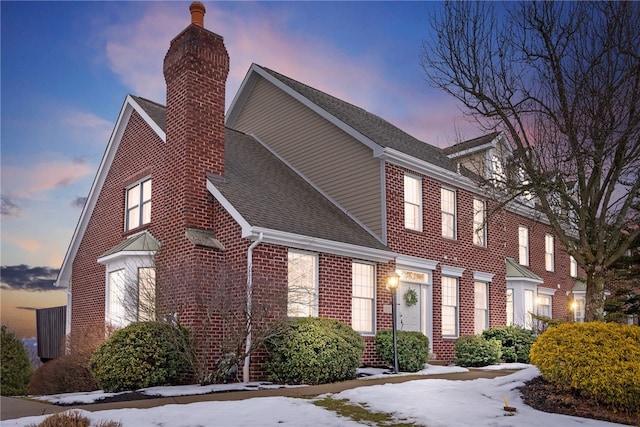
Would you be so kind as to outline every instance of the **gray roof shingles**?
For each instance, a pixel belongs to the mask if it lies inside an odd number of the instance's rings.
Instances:
[[[259,227],[382,250],[388,250],[384,245],[325,197],[252,137],[227,128],[225,150],[225,173],[224,178],[209,175],[209,179],[223,195],[238,211],[249,224]]]
[[[166,132],[166,107],[162,105],[157,103],[138,96],[130,95],[140,106],[151,118],[162,130]]]

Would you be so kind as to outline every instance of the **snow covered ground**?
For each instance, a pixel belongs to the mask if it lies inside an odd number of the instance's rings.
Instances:
[[[547,426],[567,426],[592,427],[619,426],[619,424],[555,414],[550,414],[532,409],[523,403],[516,388],[540,374],[536,367],[528,365],[503,364],[495,366],[490,369],[522,369],[512,374],[492,379],[480,379],[469,381],[461,381],[434,379],[409,381],[401,384],[389,384],[358,387],[330,396],[334,399],[347,399],[353,404],[363,404],[372,411],[392,413],[397,419],[429,427],[488,426],[540,427]],[[126,427],[155,427],[160,426],[183,427],[210,426],[355,426],[362,425],[313,404],[310,400],[285,397],[265,397],[234,401],[220,401],[204,402],[181,405],[169,405],[146,409],[124,409],[82,413],[94,423],[104,420],[120,421]],[[210,386],[158,387],[142,390],[148,394],[171,396],[208,393],[214,391],[262,387],[280,387],[271,385],[255,383]],[[78,402],[87,403],[105,397],[105,393],[95,392],[44,397],[43,400],[59,402]],[[2,426],[24,426],[42,421],[46,416],[37,416],[3,421]],[[426,365],[426,369],[419,373],[430,375],[467,370],[463,368]],[[508,413],[503,410],[505,396],[511,406],[518,408],[516,413]],[[378,370],[366,370],[370,377],[389,376]]]

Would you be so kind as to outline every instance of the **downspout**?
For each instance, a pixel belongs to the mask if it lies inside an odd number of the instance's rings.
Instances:
[[[263,233],[260,232],[257,240],[250,245],[247,252],[247,334],[245,348],[246,355],[244,359],[243,374],[243,382],[250,382],[250,350],[252,343],[252,289],[253,285],[252,280],[252,268],[253,250],[263,241]]]

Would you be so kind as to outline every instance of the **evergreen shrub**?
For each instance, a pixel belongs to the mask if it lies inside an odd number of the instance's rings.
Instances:
[[[531,346],[537,338],[534,331],[525,329],[518,326],[504,326],[491,328],[482,332],[481,336],[487,340],[494,339],[501,342],[502,350],[502,359],[508,363],[518,362],[523,363],[529,363],[529,354]]]
[[[5,325],[1,325],[1,331],[0,352],[1,356],[0,373],[0,394],[4,396],[25,395],[29,389],[27,389],[32,370],[29,358],[28,353],[22,341],[16,337],[15,332],[11,330]]]
[[[463,336],[457,339],[454,345],[454,363],[463,367],[482,367],[501,362],[502,353],[500,340],[492,339],[487,340],[480,335],[473,335],[471,336]]]
[[[397,340],[398,362],[400,371],[407,372],[415,372],[424,368],[424,364],[428,361],[429,355],[429,341],[427,337],[420,332],[410,331],[397,331]],[[390,365],[393,366],[394,362],[393,341],[392,330],[381,330],[376,335],[375,341],[377,354]]]
[[[117,392],[155,386],[179,385],[189,383],[193,378],[192,367],[193,353],[189,333],[185,328],[166,323],[156,322],[138,322],[116,331],[109,339],[100,345],[91,358],[89,367],[99,386],[106,392]]]
[[[336,320],[324,318],[296,318],[288,321],[277,334],[265,340],[265,346],[269,354],[269,358],[265,363],[265,369],[270,381],[292,384],[320,384],[354,379],[364,351],[364,339],[349,326]]]
[[[545,379],[565,390],[573,391],[618,410],[633,412],[640,410],[640,327],[613,323],[590,322],[590,323],[569,323],[550,328],[541,335],[531,348],[531,363],[537,366]]]

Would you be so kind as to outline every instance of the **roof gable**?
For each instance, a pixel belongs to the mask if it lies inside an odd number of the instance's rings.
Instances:
[[[72,271],[72,264],[87,227],[110,168],[115,156],[132,113],[137,112],[162,141],[166,143],[166,134],[159,124],[164,122],[157,117],[159,123],[151,117],[156,116],[159,110],[154,108],[152,104],[159,105],[145,99],[128,95],[125,99],[117,120],[90,189],[89,193],[65,256],[58,276],[54,285],[61,287],[68,287]]]
[[[507,257],[505,260],[506,262],[506,274],[507,280],[512,279],[518,279],[537,282],[538,283],[543,283],[543,279],[523,266],[519,264],[512,258]]]
[[[253,84],[257,75],[264,78],[284,90],[304,104],[362,142],[374,151],[374,155],[379,156],[385,148],[401,152],[449,171],[456,171],[456,165],[438,148],[421,141],[398,128],[380,117],[361,108],[264,67],[253,64],[231,106],[227,120],[227,125],[232,127]]]

